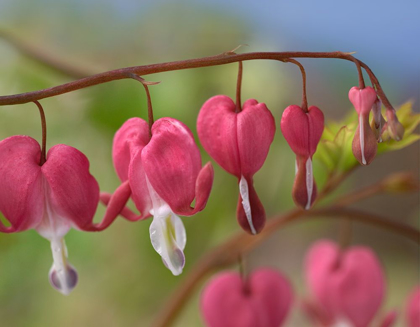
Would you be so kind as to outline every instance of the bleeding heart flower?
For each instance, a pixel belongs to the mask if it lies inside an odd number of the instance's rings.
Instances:
[[[317,190],[313,175],[312,164],[312,158],[316,150],[324,129],[324,116],[321,110],[315,106],[310,106],[307,113],[300,107],[296,105],[291,105],[284,110],[281,121],[281,129],[285,138],[292,150],[296,155],[296,175],[292,193],[295,203],[305,209],[309,209],[316,198],[317,194]]]
[[[186,243],[186,232],[183,224],[178,215],[190,216],[204,209],[211,191],[213,179],[213,168],[209,162],[202,169],[200,152],[194,141],[193,135],[186,125],[173,118],[161,118],[153,124],[150,137],[148,124],[140,118],[131,118],[123,124],[114,137],[113,150],[113,159],[116,171],[123,183],[121,187],[131,194],[133,200],[141,215],[137,217],[126,208],[120,213],[130,220],[138,220],[154,216],[150,229],[151,242],[155,250],[160,254],[165,265],[175,275],[179,275],[182,271],[185,263],[185,259],[183,251]],[[109,194],[102,194],[100,200],[107,204],[109,200]],[[190,207],[195,198],[195,208]]]
[[[62,144],[54,146],[49,150],[45,163],[40,167],[41,149],[37,141],[27,136],[12,136],[0,142],[0,210],[11,225],[7,227],[0,222],[0,231],[6,233],[19,232],[33,228],[42,236],[50,241],[54,263],[49,273],[50,284],[64,294],[68,294],[76,285],[78,277],[76,271],[67,261],[67,250],[63,238],[71,227],[87,231],[99,231],[109,226],[118,214],[122,207],[117,206],[122,195],[118,189],[115,194],[102,222],[98,224],[91,223],[99,201],[99,188],[95,179],[89,172],[89,162],[85,155],[76,149]]]
[[[409,297],[406,309],[406,318],[408,326],[409,327],[420,327],[420,286],[417,286],[412,292]]]
[[[288,281],[278,272],[268,268],[264,268],[256,271],[245,280],[237,273],[229,272],[220,274],[211,280],[205,288],[201,297],[201,311],[205,321],[209,327],[278,327],[282,325],[290,309],[293,299],[292,289]]]
[[[369,115],[372,108],[375,108],[375,123],[380,121],[377,106],[381,104],[377,102],[377,95],[375,90],[371,87],[367,87],[363,89],[356,87],[352,87],[349,92],[349,99],[355,108],[359,117],[359,123],[353,140],[352,147],[353,153],[356,158],[362,165],[369,165],[376,155],[377,147],[377,139],[369,124]]]
[[[328,326],[367,327],[377,313],[384,298],[385,286],[384,275],[380,264],[374,253],[367,247],[357,246],[342,250],[334,243],[329,241],[319,241],[313,245],[306,256],[305,269],[307,283],[316,303],[314,307],[323,321]],[[395,319],[395,313],[391,312],[384,320],[381,326],[389,326]]]
[[[236,105],[228,96],[220,95],[211,98],[205,102],[199,113],[197,123],[197,130],[200,141],[204,148],[217,163],[228,172],[238,178],[240,195],[237,208],[237,219],[241,227],[249,233],[256,234],[261,231],[265,223],[265,210],[258,197],[253,185],[253,176],[262,166],[266,158],[275,133],[275,124],[273,116],[264,103],[258,103],[255,99],[246,100],[240,112],[236,112]]]

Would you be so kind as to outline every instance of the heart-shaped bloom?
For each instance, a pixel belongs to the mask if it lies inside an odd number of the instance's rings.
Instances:
[[[150,236],[153,247],[161,256],[164,263],[174,275],[179,275],[182,271],[185,263],[185,259],[183,251],[186,243],[186,234],[184,226],[178,215],[190,216],[204,209],[211,191],[213,179],[213,169],[210,163],[202,167],[200,152],[188,127],[176,119],[170,118],[161,118],[153,124],[150,137],[148,124],[140,118],[131,118],[122,125],[115,135],[113,146],[113,159],[116,172],[123,183],[121,187],[128,191],[141,215],[136,217],[125,208],[121,213],[130,220],[138,220],[153,216],[153,221],[150,227]],[[104,194],[100,197],[103,202],[108,203],[110,195]],[[190,206],[195,199],[195,208]]]
[[[375,116],[374,119],[378,125],[382,118],[377,107],[381,105],[378,100],[376,92],[372,87],[367,87],[363,89],[356,87],[352,87],[349,92],[349,99],[357,111],[359,118],[358,126],[353,140],[352,147],[353,153],[356,158],[362,165],[369,165],[376,155],[377,147],[377,138],[374,133],[369,124],[369,114],[373,107],[375,110]]]
[[[284,110],[281,121],[281,129],[285,138],[292,150],[296,155],[296,174],[292,194],[295,203],[305,209],[309,209],[316,198],[317,190],[313,175],[312,164],[312,159],[323,132],[324,128],[324,116],[321,110],[315,106],[310,106],[307,113],[300,107],[296,105],[291,105]]]
[[[208,327],[278,327],[282,325],[291,307],[293,300],[293,296],[292,289],[288,281],[278,272],[272,269],[266,268],[256,270],[245,281],[238,273],[232,272],[221,273],[212,279],[205,288],[201,297],[201,312]]]
[[[197,122],[197,130],[200,141],[204,148],[215,161],[225,170],[238,178],[240,195],[237,208],[237,218],[240,225],[244,230],[252,234],[256,234],[261,231],[265,223],[265,211],[258,197],[253,184],[253,176],[262,166],[266,158],[275,133],[275,124],[273,116],[264,103],[258,103],[255,99],[250,99],[245,102],[240,112],[236,112],[236,105],[228,96],[219,95],[211,98],[205,102],[200,111]]]
[[[11,225],[7,226],[0,222],[0,231],[6,233],[19,232],[33,228],[42,236],[50,241],[54,261],[49,276],[52,286],[64,294],[68,294],[75,286],[77,282],[77,274],[75,270],[67,261],[67,251],[63,238],[71,227],[81,230],[90,231],[99,231],[109,226],[118,214],[122,207],[117,208],[115,204],[120,202],[121,192],[117,190],[101,224],[93,224],[92,220],[99,200],[99,187],[95,179],[89,172],[89,162],[83,153],[72,147],[61,144],[49,149],[45,164],[40,165],[41,149],[37,141],[27,136],[12,136],[0,142],[0,210]]]
[[[420,327],[420,286],[417,286],[412,292],[409,296],[407,305],[406,310],[406,318],[408,327]]]
[[[342,250],[335,243],[328,241],[319,241],[310,248],[305,260],[306,281],[315,301],[312,312],[317,312],[316,317],[326,326],[336,326],[365,327],[369,326],[379,309],[383,300],[385,291],[385,283],[383,271],[379,261],[373,252],[368,247],[357,246]],[[385,317],[381,326],[390,326],[395,319],[395,313],[392,312]]]

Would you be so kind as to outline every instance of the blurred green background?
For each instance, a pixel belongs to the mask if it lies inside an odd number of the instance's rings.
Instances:
[[[418,20],[413,16],[420,6],[416,0],[397,5],[390,1],[353,1],[351,6],[329,1],[297,1],[290,3],[271,1],[132,1],[2,0],[0,4],[0,29],[40,51],[78,68],[87,74],[123,67],[209,56],[231,50],[241,44],[249,44],[237,51],[357,51],[357,56],[371,66],[394,105],[398,106],[409,99],[415,100],[414,108],[418,108],[420,64],[417,56],[419,45],[413,41],[419,30]],[[176,286],[187,278],[191,267],[207,251],[240,230],[235,217],[238,188],[234,178],[215,165],[214,189],[205,210],[193,217],[183,219],[187,230],[186,267],[181,277],[173,277],[151,246],[148,233],[150,220],[131,224],[119,218],[106,232],[86,233],[72,230],[66,237],[70,261],[79,271],[79,285],[68,298],[56,292],[48,284],[47,274],[52,262],[49,244],[34,231],[0,236],[0,314],[2,326],[148,326]],[[48,121],[48,148],[60,142],[76,147],[87,155],[91,164],[91,172],[98,180],[101,190],[111,192],[120,184],[111,162],[112,136],[125,120],[134,116],[146,118],[146,101],[143,89],[136,81],[122,80],[42,101]],[[255,177],[256,188],[269,216],[292,208],[291,188],[293,183],[294,157],[282,136],[278,126],[284,107],[300,103],[301,83],[299,71],[294,65],[263,61],[244,62],[243,99],[253,98],[266,103],[276,119],[278,130],[264,166]],[[166,73],[147,76],[146,80],[162,82],[150,88],[156,118],[170,116],[185,122],[196,136],[195,124],[198,111],[206,99],[217,94],[235,95],[237,64]],[[297,223],[278,232],[246,258],[249,270],[261,266],[275,266],[291,278],[298,299],[306,295],[302,271],[303,255],[313,241],[320,238],[337,239],[339,223],[331,221],[318,220]],[[355,224],[353,243],[372,247],[383,262],[388,279],[388,290],[383,309],[402,309],[409,291],[419,280],[419,252],[415,245],[399,236],[364,225]],[[334,60],[301,60],[307,66],[309,103],[321,107],[328,120],[343,118],[352,109],[347,97],[348,90],[357,83],[356,71],[351,63]],[[25,56],[4,38],[0,38],[0,94],[5,95],[37,90],[73,80]],[[339,191],[353,190],[382,179],[390,173],[403,170],[419,173],[419,146],[417,142],[406,149],[380,156],[368,167],[358,169]],[[399,196],[379,195],[355,206],[419,227],[419,194]],[[40,141],[39,113],[33,104],[0,107],[0,139],[17,134],[29,135]],[[173,326],[201,326],[198,290]],[[307,324],[296,304],[286,326],[303,326]],[[316,180],[325,180],[325,169],[315,160]],[[95,220],[100,221],[105,209],[100,205]],[[212,159],[203,151],[203,163]]]

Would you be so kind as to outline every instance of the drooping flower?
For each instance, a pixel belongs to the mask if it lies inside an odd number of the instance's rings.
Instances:
[[[292,194],[295,203],[305,209],[309,209],[316,198],[317,194],[317,190],[313,175],[312,164],[312,159],[323,132],[324,128],[324,116],[321,110],[315,106],[310,106],[307,113],[300,107],[296,105],[291,105],[284,110],[281,121],[281,129],[285,138],[292,150],[296,155],[296,174]]]
[[[237,219],[241,227],[246,231],[252,234],[256,234],[261,231],[265,223],[265,210],[258,197],[253,184],[253,176],[262,166],[266,158],[275,133],[275,124],[273,116],[264,103],[258,103],[255,99],[250,99],[245,102],[240,112],[236,112],[236,105],[228,96],[220,95],[211,98],[205,102],[200,111],[197,122],[197,130],[200,141],[204,148],[219,165],[229,173],[238,178],[240,195],[238,200],[237,213]]]
[[[406,319],[408,327],[420,327],[420,286],[417,286],[411,293],[409,296],[406,309]]]
[[[232,272],[227,272],[219,274],[210,281],[203,291],[201,298],[201,311],[207,327],[278,327],[282,325],[290,310],[293,299],[293,294],[292,289],[287,279],[278,272],[272,269],[266,268],[261,268],[254,272],[245,281],[238,273]]]
[[[103,220],[100,224],[93,224],[92,220],[99,200],[99,188],[95,179],[89,172],[89,162],[83,153],[72,147],[60,144],[49,149],[45,164],[40,165],[41,149],[37,141],[27,136],[12,136],[0,142],[0,210],[11,226],[6,226],[0,222],[0,231],[7,233],[19,232],[34,228],[39,234],[50,241],[54,263],[49,274],[50,284],[63,294],[68,294],[77,285],[77,272],[67,260],[67,251],[64,241],[64,237],[71,227],[81,230],[90,231],[99,231],[109,226],[118,214],[122,207],[118,207],[120,200],[124,195],[118,189],[113,197]]]
[[[140,216],[135,216],[125,208],[120,214],[131,220],[138,220],[147,218],[153,215],[153,220],[150,226],[150,236],[153,247],[160,254],[165,265],[175,275],[179,275],[182,271],[185,263],[185,259],[183,251],[186,243],[186,232],[183,224],[178,215],[190,216],[204,209],[211,191],[213,179],[213,169],[210,163],[202,167],[200,152],[188,127],[176,119],[170,118],[161,118],[153,124],[150,137],[148,124],[140,118],[131,118],[122,125],[115,135],[113,146],[113,159],[116,172],[123,183],[121,187],[125,189],[131,196],[137,208],[141,212]],[[101,200],[107,204],[110,196],[102,193]],[[190,207],[195,198],[195,208]]]
[[[375,110],[375,122],[378,124],[381,118],[379,118],[380,112],[377,107],[380,103],[378,101],[376,92],[372,87],[368,87],[361,89],[357,87],[352,87],[349,92],[349,99],[357,112],[359,117],[358,126],[353,140],[352,147],[353,153],[357,160],[363,165],[369,165],[375,156],[377,149],[377,138],[374,133],[369,124],[369,114],[373,107]]]
[[[305,271],[307,284],[315,302],[307,304],[312,310],[307,310],[314,320],[318,320],[325,326],[368,327],[376,315],[383,301],[385,290],[385,280],[381,265],[374,253],[368,247],[357,246],[342,250],[334,242],[322,240],[314,244],[309,251],[305,260]],[[380,326],[390,326],[395,320],[395,312],[390,312],[383,320]]]

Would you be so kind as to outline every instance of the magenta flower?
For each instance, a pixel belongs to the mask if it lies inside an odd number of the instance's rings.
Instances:
[[[228,96],[219,95],[211,98],[205,102],[199,113],[197,123],[197,130],[200,141],[204,148],[217,163],[229,173],[238,178],[240,195],[237,208],[237,219],[241,227],[246,231],[252,234],[256,234],[261,231],[265,223],[265,210],[258,197],[253,185],[253,176],[262,166],[266,158],[275,133],[275,124],[273,116],[264,103],[258,103],[255,99],[246,100],[240,112],[236,112],[236,105]]]
[[[406,318],[408,327],[420,327],[420,286],[417,286],[412,292],[409,296],[407,305],[406,310]]]
[[[358,126],[353,140],[352,147],[353,153],[356,158],[362,165],[369,165],[376,155],[377,147],[377,138],[374,133],[369,124],[369,116],[370,112],[374,107],[375,123],[378,125],[382,118],[380,114],[380,103],[377,99],[376,91],[371,87],[367,87],[363,89],[356,87],[352,87],[349,92],[349,98],[358,114],[359,118]]]
[[[186,234],[184,226],[178,215],[190,216],[204,209],[211,190],[213,179],[213,168],[209,162],[202,169],[200,152],[194,141],[191,131],[182,123],[172,118],[161,118],[153,124],[150,137],[148,124],[140,118],[131,118],[118,130],[115,136],[113,146],[113,159],[116,171],[123,183],[121,187],[131,194],[133,200],[141,215],[136,218],[126,209],[121,213],[132,221],[154,216],[150,229],[150,236],[153,247],[161,256],[165,265],[175,275],[179,275],[182,271],[185,263],[185,259],[183,251],[186,243]],[[108,195],[104,194],[101,199],[106,203],[110,200]],[[195,198],[195,208],[190,207]]]
[[[45,163],[40,167],[41,149],[38,143],[33,138],[26,136],[12,136],[0,142],[0,210],[11,225],[7,227],[0,221],[0,231],[7,233],[18,232],[30,229],[36,229],[39,234],[50,241],[54,261],[49,276],[51,285],[64,294],[68,294],[75,286],[77,282],[77,272],[67,261],[67,250],[63,238],[71,227],[81,230],[90,231],[98,231],[108,227],[121,209],[115,206],[122,194],[117,190],[103,221],[99,224],[92,223],[99,199],[99,188],[95,179],[89,172],[89,161],[81,152],[74,148],[62,144],[54,146],[49,150]]]
[[[385,290],[385,283],[383,271],[379,261],[373,252],[368,247],[357,246],[342,250],[334,243],[329,241],[319,241],[310,248],[305,260],[306,281],[315,301],[312,307],[312,318],[321,322],[325,326],[368,327],[376,315],[383,301]],[[382,322],[380,326],[390,326],[395,319],[395,312],[390,312]]]
[[[313,175],[312,164],[312,159],[323,132],[324,126],[324,116],[321,110],[315,106],[310,106],[307,113],[300,107],[296,105],[291,105],[284,110],[281,121],[281,129],[285,138],[292,150],[296,155],[296,174],[292,194],[295,203],[305,209],[309,209],[316,198],[317,194],[317,190]]]
[[[268,268],[264,268],[256,271],[245,280],[237,273],[231,272],[222,273],[212,279],[207,285],[203,291],[201,298],[201,311],[207,326],[212,327],[278,327],[282,325],[291,307],[293,300],[293,296],[292,289],[288,281],[278,272]]]

